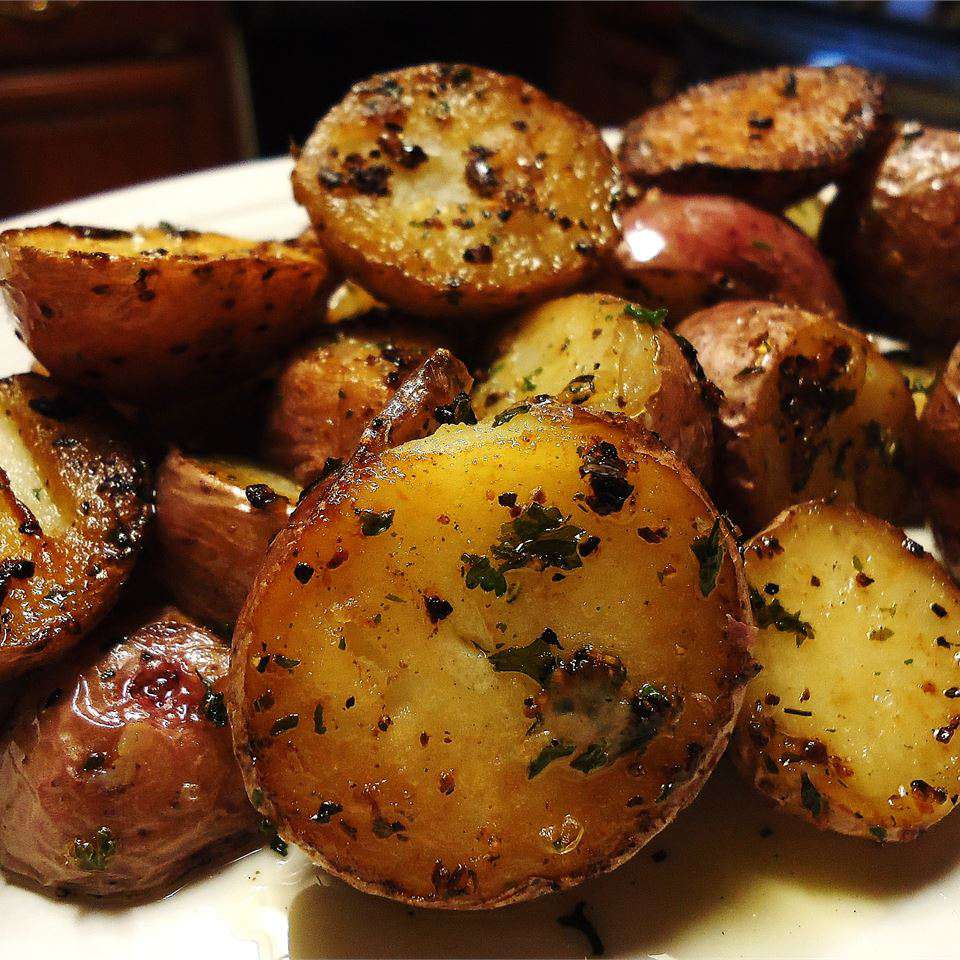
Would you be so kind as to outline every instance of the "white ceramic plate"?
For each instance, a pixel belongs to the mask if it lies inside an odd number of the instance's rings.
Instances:
[[[955,814],[915,844],[885,847],[817,832],[813,828],[767,811],[724,762],[692,807],[621,870],[568,893],[493,913],[466,915],[417,911],[361,894],[318,874],[294,851],[286,861],[265,850],[192,882],[163,900],[118,908],[82,906],[49,898],[0,879],[0,960],[45,960],[67,956],[105,960],[213,960],[342,957],[586,957],[590,951],[585,937],[556,921],[582,899],[611,956],[787,958],[942,958],[960,956],[960,815]],[[288,159],[279,159],[239,165],[126,189],[17,218],[16,225],[61,221],[125,227],[166,220],[178,225],[264,238],[294,236],[307,221],[290,196]],[[0,373],[26,369],[30,357],[0,321]]]

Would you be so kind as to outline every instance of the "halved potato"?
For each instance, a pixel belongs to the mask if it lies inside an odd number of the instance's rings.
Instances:
[[[728,300],[762,299],[795,306],[844,319],[847,313],[843,294],[814,243],[782,218],[731,197],[704,195],[671,195],[651,190],[638,202],[622,210],[622,238],[616,252],[615,266],[604,279],[604,287],[652,306],[665,306],[673,323],[698,310]]]
[[[32,373],[0,380],[0,680],[57,658],[98,623],[113,605],[138,556],[152,509],[151,477],[147,464],[136,455],[120,419],[100,402],[87,395],[65,389]]]
[[[152,406],[167,401],[167,389],[211,383],[256,371],[317,323],[331,275],[321,249],[292,242],[260,242],[158,226],[131,232],[54,224],[44,227],[5,231],[0,236],[0,279],[26,345],[56,379],[97,387],[113,398]]]
[[[695,346],[707,376],[723,391],[717,437],[717,497],[747,533],[753,533],[789,505],[804,499],[834,495],[888,519],[902,519],[910,508],[917,419],[910,390],[902,375],[862,334],[829,318],[797,309],[752,301],[725,303],[690,316],[676,329]]]
[[[140,893],[169,883],[191,868],[252,845],[259,820],[247,800],[231,749],[223,691],[229,651],[211,633],[194,625],[173,609],[128,623],[111,619],[82,656],[34,677],[0,742],[0,867],[45,887],[96,896]]]
[[[234,623],[273,536],[287,523],[300,490],[292,481],[265,468],[243,461],[188,457],[173,449],[162,462],[157,475],[157,536],[155,561],[160,577],[179,606],[189,614],[224,630]]]
[[[713,406],[681,346],[663,325],[663,314],[607,294],[579,294],[545,303],[521,316],[501,333],[488,379],[478,386],[475,395],[476,410],[482,415],[499,413],[525,398],[546,394],[594,410],[605,410],[626,415],[657,434],[701,477],[709,474],[713,455]]]
[[[405,378],[442,343],[439,334],[405,324],[393,324],[388,327],[363,325],[342,325],[298,349],[283,366],[269,402],[262,451],[269,462],[305,486],[323,472],[329,459],[344,460],[353,453],[365,428],[382,409]]]
[[[926,513],[944,562],[956,578],[960,578],[960,345],[954,350],[928,398],[920,419],[918,455],[918,472]]]
[[[960,644],[960,592],[936,561],[898,529],[847,505],[812,502],[787,509],[746,547],[745,556],[759,638],[754,652],[764,670],[751,682],[736,731],[732,755],[746,778],[779,806],[821,828],[882,841],[911,840],[952,810],[960,792],[960,762],[953,736],[960,723],[960,673],[955,652]]]
[[[828,206],[820,239],[826,251],[835,260],[841,281],[866,321],[912,341],[926,341],[952,348],[960,336],[960,155],[960,132],[922,126],[916,122],[900,124],[868,163],[862,164],[842,187],[835,201]]]
[[[596,271],[602,256],[617,240],[611,209],[616,178],[613,160],[596,127],[520,79],[464,65],[426,64],[375,76],[356,85],[318,124],[299,157],[293,179],[295,196],[308,210],[318,238],[335,263],[379,299],[416,315],[438,317],[472,316],[505,311],[571,288]]]
[[[317,863],[357,888],[419,905],[457,909],[494,907],[574,884],[623,863],[694,797],[720,754],[752,664],[746,649],[750,618],[735,544],[697,481],[672,453],[627,419],[547,404],[479,424],[442,427],[432,436],[350,464],[329,484],[309,495],[275,541],[235,630],[229,700],[235,742],[250,794],[283,837],[303,847]]]
[[[781,67],[732,76],[695,86],[641,115],[626,127],[619,155],[623,171],[641,186],[657,185],[676,192],[711,193],[737,196],[776,210],[841,176],[880,129],[883,112],[883,85],[878,77],[854,66],[828,67]]]

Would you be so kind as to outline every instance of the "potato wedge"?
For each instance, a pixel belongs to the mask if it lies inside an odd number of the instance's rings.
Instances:
[[[0,867],[44,887],[95,896],[135,894],[167,885],[191,868],[253,845],[259,820],[246,798],[232,752],[223,697],[228,651],[213,634],[192,624],[172,609],[151,618],[141,618],[126,637],[127,623],[110,620],[83,654],[34,677],[0,743]]]
[[[262,450],[267,461],[305,486],[322,473],[329,459],[344,460],[353,453],[365,428],[411,372],[442,344],[438,333],[393,323],[389,326],[343,325],[324,333],[320,338],[299,348],[287,361],[276,382],[268,408]]]
[[[954,350],[928,398],[920,419],[917,464],[925,511],[943,560],[955,579],[960,579],[960,345]]]
[[[623,171],[642,187],[657,185],[676,192],[709,193],[733,195],[772,209],[780,209],[842,175],[879,130],[883,109],[883,85],[879,78],[854,66],[825,67],[783,67],[741,74],[694,86],[661,105],[650,109],[626,127],[620,151],[620,161]]]
[[[98,388],[113,398],[150,406],[168,401],[166,390],[213,383],[254,372],[316,325],[327,292],[330,273],[321,249],[290,243],[260,243],[220,235],[160,227],[130,232],[53,224],[43,227],[4,231],[0,236],[0,278],[24,342],[56,379]]]
[[[179,606],[189,614],[221,630],[228,630],[236,620],[272,538],[286,524],[298,497],[299,487],[288,479],[249,462],[185,457],[179,450],[172,450],[162,462],[157,475],[157,526],[155,562],[159,576]]]
[[[319,240],[335,264],[379,299],[415,315],[454,318],[502,312],[570,289],[595,272],[602,256],[617,240],[611,209],[616,181],[614,162],[596,127],[519,79],[471,66],[429,64],[377,75],[355,86],[318,124],[299,157],[293,179],[295,198],[307,208]]]
[[[23,374],[0,381],[0,681],[59,657],[93,627],[111,609],[139,553],[153,508],[150,470],[129,444],[120,418],[90,396],[66,390],[35,374]]]
[[[615,267],[604,281],[605,288],[652,306],[666,306],[671,324],[690,314],[723,301],[757,299],[792,305],[844,319],[847,313],[843,295],[815,244],[782,218],[730,197],[703,195],[671,195],[651,190],[639,201],[621,212],[622,238],[616,250]]]
[[[952,810],[960,791],[960,761],[952,737],[960,721],[958,667],[954,651],[960,644],[960,592],[937,562],[897,528],[848,506],[816,501],[789,508],[751,542],[744,553],[759,636],[754,652],[764,669],[750,684],[735,734],[733,756],[745,777],[777,805],[823,829],[883,841],[912,840]]]
[[[709,475],[713,456],[713,396],[704,397],[704,390],[681,346],[662,325],[663,315],[608,294],[579,294],[548,302],[524,314],[501,334],[488,379],[475,392],[476,410],[482,415],[499,413],[525,398],[546,394],[595,410],[605,410],[628,416],[655,433],[702,478]]]
[[[787,506],[804,499],[834,495],[888,519],[902,519],[911,505],[911,476],[916,444],[916,414],[910,391],[902,375],[862,334],[831,319],[793,308],[752,301],[721,304],[688,317],[677,329],[697,350],[707,376],[723,391],[717,440],[717,499],[749,534],[755,532]]]
[[[860,167],[827,210],[821,236],[822,246],[836,262],[840,278],[864,320],[912,341],[925,341],[952,348],[960,336],[960,312],[956,306],[960,297],[960,133],[911,123],[900,125],[876,160]]]
[[[248,789],[283,837],[303,847],[317,863],[359,889],[423,906],[464,909],[496,907],[575,884],[624,862],[695,795],[720,754],[752,662],[746,650],[749,617],[735,544],[693,475],[652,436],[625,419],[547,404],[477,425],[445,426],[430,437],[348,465],[331,484],[308,496],[273,545],[235,630],[230,701],[231,722]]]

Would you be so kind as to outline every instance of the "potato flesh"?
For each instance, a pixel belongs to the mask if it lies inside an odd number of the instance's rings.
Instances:
[[[582,295],[554,301],[535,310],[505,337],[505,347],[491,366],[489,378],[476,390],[476,409],[483,414],[496,414],[525,398],[540,394],[560,395],[576,377],[593,377],[593,393],[584,400],[582,407],[618,412],[631,417],[643,416],[649,399],[659,390],[662,378],[657,363],[660,357],[662,339],[670,335],[628,315],[626,302],[614,297]]]
[[[734,554],[726,552],[716,590],[702,598],[691,540],[710,531],[713,512],[693,482],[643,452],[629,474],[638,494],[621,512],[600,517],[577,505],[584,489],[577,449],[599,435],[620,442],[621,455],[632,459],[625,434],[593,419],[568,429],[539,412],[496,427],[449,427],[385,454],[346,491],[332,490],[333,503],[313,507],[278,538],[235,632],[234,694],[246,725],[236,734],[242,757],[247,743],[258,759],[248,770],[248,787],[261,789],[285,836],[312,849],[318,860],[360,887],[419,903],[459,907],[493,905],[542,892],[545,881],[567,884],[616,865],[661,824],[685,788],[668,799],[675,778],[697,780],[696,769],[721,737],[744,652],[727,632],[728,616],[741,617]],[[527,646],[548,628],[555,629],[566,657],[588,644],[619,658],[628,671],[630,690],[643,681],[683,694],[683,711],[672,734],[654,738],[636,767],[629,756],[586,776],[559,759],[531,779],[529,769],[553,736],[573,736],[579,750],[601,732],[592,722],[533,733],[524,700],[537,694],[540,684],[523,674],[494,671],[487,656],[500,648]],[[510,590],[503,597],[464,586],[462,554],[484,555],[512,514],[496,497],[513,492],[522,506],[538,491],[602,542],[577,571],[523,569],[505,574]],[[362,537],[356,510],[396,510],[388,532]],[[433,595],[452,605],[452,612],[433,626],[424,604]],[[301,661],[291,671],[270,662],[262,673],[255,667],[265,653]],[[343,806],[328,824],[309,820],[314,817],[324,802]],[[636,531],[670,530],[657,544],[647,543]],[[298,563],[316,571],[306,584],[294,573]],[[272,736],[277,728],[296,714],[297,728]],[[315,709],[320,704],[325,734],[316,735]],[[447,882],[460,864],[463,869],[458,890]],[[400,824],[404,843],[383,825]]]
[[[58,536],[67,527],[67,519],[49,488],[49,482],[42,477],[34,458],[24,442],[15,422],[10,416],[1,416],[0,421],[0,467],[8,478],[13,495],[22,503],[28,506],[44,531],[51,536]]]
[[[309,210],[320,243],[341,266],[380,299],[419,315],[457,315],[508,309],[535,295],[570,286],[597,269],[598,257],[616,238],[610,206],[614,184],[614,163],[598,132],[581,118],[522,82],[481,69],[433,64],[378,76],[358,85],[322,119],[304,149],[294,175],[295,195]]]
[[[751,778],[770,781],[763,791],[777,798],[789,793],[785,806],[823,826],[878,839],[909,839],[951,811],[960,787],[960,759],[951,737],[960,713],[956,700],[960,671],[955,651],[960,643],[960,594],[932,558],[915,556],[905,547],[902,532],[852,508],[813,503],[791,509],[755,540],[745,553],[748,579],[769,605],[775,599],[810,625],[814,634],[798,643],[796,633],[771,626],[761,630],[754,654],[764,669],[749,686],[737,732],[756,766],[747,770]],[[776,731],[765,751],[779,771],[772,775],[756,754],[748,724],[772,722]],[[801,797],[800,777],[805,774],[822,797],[823,814],[813,817],[814,796]],[[774,536],[783,551],[752,547]],[[805,751],[820,762],[796,758]]]

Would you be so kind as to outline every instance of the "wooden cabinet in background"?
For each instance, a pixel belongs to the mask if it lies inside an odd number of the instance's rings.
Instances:
[[[252,155],[254,144],[242,57],[226,7],[216,4],[168,3],[82,3],[43,7],[0,3],[0,217],[119,186],[229,162]]]

